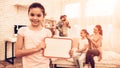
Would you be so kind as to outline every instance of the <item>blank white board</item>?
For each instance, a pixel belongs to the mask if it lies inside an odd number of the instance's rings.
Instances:
[[[45,41],[46,47],[44,51],[44,56],[54,58],[54,57],[57,58],[55,57],[62,58],[70,58],[69,52],[71,48],[72,42],[72,40],[68,38],[45,38]]]

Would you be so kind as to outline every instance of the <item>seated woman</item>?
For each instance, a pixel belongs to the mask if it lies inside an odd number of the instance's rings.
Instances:
[[[73,44],[73,47],[71,51],[72,56],[74,61],[77,66],[77,68],[83,68],[83,63],[85,60],[84,61],[86,53],[86,52],[88,48],[88,43],[89,45],[87,38],[85,37],[89,34],[88,33],[86,29],[82,29],[80,32],[80,34],[81,38],[77,39],[74,39],[74,43],[76,44]]]
[[[88,39],[91,45],[90,48],[92,48],[88,50],[86,54],[86,59],[84,68],[88,68],[88,64],[90,63],[91,64],[91,68],[95,68],[94,56],[98,56],[99,57],[98,60],[100,61],[102,58],[102,53],[101,49],[102,45],[102,29],[101,25],[96,25],[94,28],[94,34],[90,35],[92,36],[87,36]]]

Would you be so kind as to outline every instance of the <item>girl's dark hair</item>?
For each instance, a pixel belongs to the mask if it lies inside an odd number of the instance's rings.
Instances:
[[[85,35],[89,35],[89,34],[86,29],[83,29],[80,31],[83,31],[87,34]]]
[[[61,15],[60,18],[61,19],[65,16]]]
[[[97,25],[95,26],[98,30],[100,35],[103,35],[103,31],[101,25]]]
[[[44,6],[41,4],[36,2],[34,3],[33,3],[29,6],[28,11],[29,14],[31,8],[40,8],[42,11],[44,17],[46,15]]]

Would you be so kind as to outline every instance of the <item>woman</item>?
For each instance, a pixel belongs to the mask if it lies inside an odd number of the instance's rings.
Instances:
[[[74,40],[74,44],[75,42],[73,49],[72,47],[72,52],[71,53],[73,54],[73,58],[77,67],[78,68],[83,68],[83,62],[85,61],[85,57],[88,47],[89,44],[87,38],[85,37],[89,34],[88,33],[86,29],[82,29],[80,32],[80,34],[81,38]],[[75,43],[79,42],[78,43],[78,44]]]
[[[90,44],[91,45],[89,50],[87,51],[86,55],[85,68],[88,68],[88,64],[90,63],[92,68],[95,68],[95,65],[94,56],[98,56],[98,58],[99,62],[102,58],[102,53],[101,49],[102,45],[102,37],[103,33],[102,35],[102,29],[101,25],[96,25],[94,28],[94,34],[90,35],[92,36],[87,36],[88,40],[89,40]]]
[[[45,37],[51,37],[52,35],[51,31],[47,29],[44,28],[43,25],[44,18],[46,14],[45,15],[45,10],[43,6],[39,3],[32,3],[29,7],[28,12],[28,16],[31,23],[28,27],[24,27],[19,29],[17,39],[15,51],[15,56],[18,57],[22,57],[23,67],[24,68],[49,68],[49,58],[47,58],[43,56],[43,52],[45,48],[45,44],[43,40],[44,40]]]

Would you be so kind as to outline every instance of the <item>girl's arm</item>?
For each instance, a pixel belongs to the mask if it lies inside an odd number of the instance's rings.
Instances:
[[[22,49],[24,45],[24,37],[18,34],[17,39],[17,41],[15,45],[15,56],[18,57],[26,56],[27,55],[32,54],[39,51],[43,48],[45,48],[44,44],[42,48],[39,44],[36,48],[28,49]]]
[[[78,50],[77,52],[81,52],[85,51],[88,47],[88,44],[85,44],[83,48]]]
[[[73,55],[73,53],[77,51],[78,47],[78,39],[76,38],[72,38],[73,41],[71,49],[69,53],[71,54],[69,55]]]
[[[95,41],[91,39],[89,39],[94,46],[98,48],[99,47],[102,45],[102,36],[99,36],[98,40],[96,41]]]

